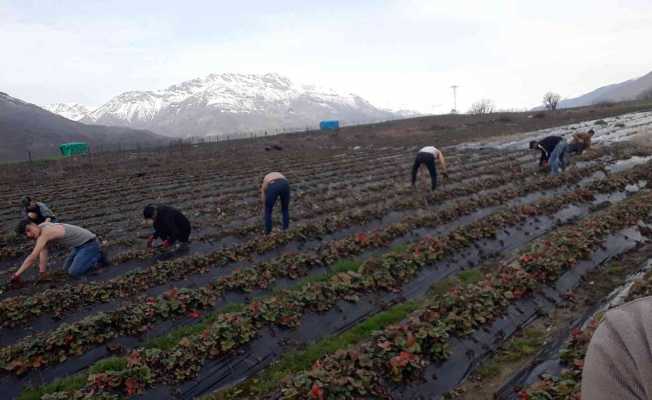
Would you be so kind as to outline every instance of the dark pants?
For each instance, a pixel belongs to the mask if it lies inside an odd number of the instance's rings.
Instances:
[[[283,230],[287,230],[289,226],[289,213],[290,191],[288,180],[283,179],[279,179],[273,181],[268,184],[266,192],[264,221],[265,225],[265,233],[268,234],[272,231],[272,210],[279,196],[281,200],[283,223]]]
[[[77,277],[87,272],[96,267],[98,263],[102,263],[104,260],[104,256],[100,247],[100,245],[97,239],[92,240],[74,248],[64,262],[64,267],[71,276]]]
[[[434,154],[427,153],[423,152],[419,152],[416,157],[412,170],[412,185],[415,185],[418,170],[421,164],[425,164],[429,171],[431,179],[431,186],[432,190],[435,190],[437,185],[437,173]]]

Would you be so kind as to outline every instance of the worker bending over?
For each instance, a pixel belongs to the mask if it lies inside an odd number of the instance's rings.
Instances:
[[[163,247],[170,247],[178,241],[183,244],[187,244],[191,230],[191,226],[189,221],[181,212],[174,208],[169,206],[163,205],[148,204],[143,211],[143,215],[146,223],[153,226],[155,232],[148,238],[147,245],[149,249],[153,246],[153,242],[157,239],[163,240]]]
[[[446,162],[442,152],[434,146],[427,146],[420,149],[413,164],[411,181],[413,187],[415,186],[417,174],[419,168],[421,164],[425,164],[429,171],[431,179],[431,189],[435,191],[437,184],[437,172],[436,163],[438,162],[442,169],[442,174],[447,178]]]
[[[64,262],[64,269],[72,276],[77,277],[91,270],[99,264],[103,266],[106,262],[98,240],[95,234],[83,228],[74,225],[58,223],[45,222],[38,225],[30,220],[23,220],[17,226],[16,233],[36,241],[35,247],[31,253],[24,261],[11,280],[12,283],[19,283],[21,274],[31,267],[38,257],[40,280],[47,275],[48,249],[49,245],[53,243],[69,248],[71,252]]]
[[[554,176],[559,175],[560,170],[565,170],[567,165],[566,156],[568,145],[567,141],[563,138],[559,136],[549,136],[539,141],[531,141],[529,145],[530,149],[541,151],[541,156],[539,162],[539,167],[544,167],[549,166],[551,175]]]
[[[265,233],[268,234],[272,231],[272,210],[278,198],[281,198],[282,216],[283,230],[287,230],[289,226],[289,215],[290,187],[287,178],[279,172],[272,172],[265,175],[260,189],[261,195],[261,204],[264,210],[264,215]]]

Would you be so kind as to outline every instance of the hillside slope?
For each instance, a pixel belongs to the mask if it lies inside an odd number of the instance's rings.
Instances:
[[[85,125],[65,118],[45,110],[37,106],[12,97],[0,91],[0,139],[3,144],[0,148],[0,161],[11,161],[26,160],[28,151],[32,153],[32,158],[40,158],[59,155],[59,144],[72,141],[83,141],[88,143],[93,147],[101,146],[105,147],[122,145],[131,146],[138,144],[147,146],[166,143],[170,139],[144,130],[137,130],[121,127],[116,127],[93,125]]]
[[[615,84],[604,86],[576,98],[562,100],[559,105],[560,108],[566,108],[586,106],[602,103],[612,103],[637,100],[642,96],[648,93],[652,92],[652,71],[642,77]]]

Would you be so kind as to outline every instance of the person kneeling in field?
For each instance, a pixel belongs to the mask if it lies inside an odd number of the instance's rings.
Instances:
[[[183,244],[187,244],[191,230],[191,226],[189,221],[181,212],[171,206],[148,204],[143,211],[143,215],[146,223],[153,225],[154,229],[154,233],[148,238],[147,247],[151,248],[155,239],[162,239],[164,247],[169,247],[178,241]]]
[[[431,179],[431,189],[435,191],[437,184],[437,176],[436,161],[441,165],[443,177],[448,177],[446,170],[447,166],[442,152],[434,146],[427,146],[420,149],[413,164],[412,173],[412,178],[411,183],[413,187],[415,186],[417,174],[419,168],[421,164],[425,164],[429,171]]]
[[[40,280],[47,276],[46,270],[48,259],[48,247],[52,242],[70,248],[71,252],[64,263],[64,267],[71,276],[77,277],[91,270],[99,264],[107,264],[95,234],[83,228],[74,225],[46,222],[39,225],[30,220],[23,220],[17,226],[16,233],[36,241],[35,247],[31,253],[24,261],[21,266],[13,276],[11,282],[15,284],[20,282],[20,275],[32,266],[38,257]]]
[[[550,169],[550,173],[553,177],[559,175],[559,170],[565,171],[567,164],[566,158],[567,154],[568,144],[566,140],[559,136],[549,136],[539,141],[531,141],[529,145],[529,149],[541,151],[541,156],[539,162],[539,167],[545,167],[549,165]]]
[[[21,203],[23,208],[22,213],[22,219],[28,219],[38,224],[45,222],[56,222],[56,216],[45,203],[36,201],[31,198],[27,196],[22,199]]]
[[[264,178],[261,187],[261,204],[264,210],[264,215],[265,233],[268,234],[272,231],[272,214],[273,208],[278,198],[280,197],[281,201],[283,225],[283,230],[287,230],[289,226],[289,213],[290,191],[289,183],[286,177],[278,172],[270,172]]]

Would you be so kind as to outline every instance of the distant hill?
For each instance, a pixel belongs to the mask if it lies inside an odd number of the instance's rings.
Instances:
[[[133,91],[122,93],[79,119],[79,107],[71,107],[64,105],[56,105],[51,109],[64,115],[75,115],[81,123],[95,123],[144,129],[174,137],[185,137],[222,136],[240,132],[257,132],[293,129],[300,130],[317,127],[321,119],[337,119],[345,123],[363,123],[402,118],[416,113],[394,112],[376,107],[361,97],[350,93],[343,94],[330,89],[306,85],[300,85],[281,75],[270,73],[261,75],[251,74],[223,73],[214,74],[173,85],[165,89],[150,91]]]
[[[652,71],[642,77],[615,84],[607,85],[575,98],[562,100],[559,104],[559,108],[566,108],[586,106],[602,103],[612,103],[637,100],[642,99],[645,97],[652,98]]]
[[[136,130],[127,128],[96,125],[86,125],[73,121],[52,113],[34,105],[0,92],[0,140],[2,144],[0,148],[0,161],[11,161],[26,160],[28,150],[32,153],[32,158],[40,158],[52,156],[59,154],[58,144],[74,141],[81,141],[89,143],[90,147],[118,145],[132,146],[136,144],[151,145],[167,143],[170,139],[145,130]]]

